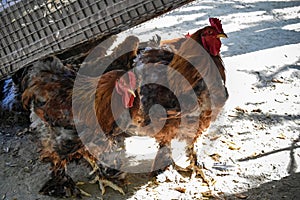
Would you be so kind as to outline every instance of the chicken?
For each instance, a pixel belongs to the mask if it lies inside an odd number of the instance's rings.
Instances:
[[[132,72],[128,72],[110,65],[110,70],[100,76],[96,77],[87,76],[90,70],[83,70],[86,74],[77,73],[71,69],[63,65],[60,60],[54,57],[49,57],[36,63],[30,70],[23,80],[22,84],[24,89],[22,96],[22,100],[24,107],[31,110],[31,126],[39,135],[41,146],[41,160],[47,162],[51,162],[51,179],[47,181],[40,191],[42,194],[59,197],[81,196],[84,192],[80,190],[72,179],[66,172],[66,168],[68,163],[79,160],[83,158],[90,164],[93,170],[90,175],[95,174],[95,178],[93,182],[99,182],[99,186],[104,194],[106,185],[124,194],[123,190],[118,184],[124,180],[124,173],[119,170],[118,153],[117,149],[119,149],[118,141],[122,141],[122,131],[118,131],[115,121],[123,110],[132,107],[135,96],[133,90],[136,84],[135,76]],[[118,62],[123,63],[126,69],[129,56],[131,58],[135,51],[133,51],[120,58],[116,58]],[[118,105],[114,110],[114,117],[110,105],[112,101]],[[101,62],[98,59],[98,70],[101,66]],[[103,58],[105,60],[107,57],[100,53]],[[126,39],[121,46],[126,44]],[[134,47],[138,47],[135,43]]]
[[[139,40],[133,36],[128,37],[111,55],[105,56],[103,52],[92,54],[86,58],[87,62],[76,72],[53,56],[37,62],[29,71],[22,82],[23,93],[22,100],[24,107],[31,111],[31,126],[39,134],[41,146],[41,160],[51,163],[51,179],[45,183],[40,192],[47,195],[61,197],[79,196],[83,193],[67,173],[66,168],[68,163],[82,159],[86,160],[92,168],[91,175],[95,175],[94,182],[98,182],[103,194],[107,185],[121,193],[125,193],[118,183],[124,180],[125,175],[120,169],[122,162],[120,149],[125,137],[136,135],[147,135],[155,138],[160,146],[152,167],[153,171],[165,170],[167,166],[172,165],[181,170],[188,169],[194,173],[198,173],[196,153],[193,146],[198,137],[209,127],[210,123],[217,115],[228,97],[225,85],[225,69],[219,53],[221,45],[220,37],[226,36],[218,19],[210,19],[211,25],[204,28],[174,44],[169,41],[161,42],[161,46],[153,47],[138,51]],[[185,143],[184,153],[189,161],[188,166],[178,162],[172,144],[176,141]],[[124,111],[128,111],[131,118],[131,123],[128,117]]]
[[[221,37],[227,37],[222,28],[220,20],[216,18],[209,18],[210,26],[205,27],[186,37],[186,38],[164,42],[160,42],[161,46],[145,48],[137,57],[134,70],[136,74],[137,78],[138,87],[137,91],[140,101],[134,101],[136,109],[131,110],[132,123],[127,131],[136,135],[147,135],[155,138],[159,145],[159,150],[153,163],[152,170],[159,172],[166,169],[170,165],[174,165],[176,169],[184,171],[187,170],[191,171],[193,176],[198,174],[203,175],[197,164],[197,156],[194,148],[194,144],[199,137],[209,126],[212,120],[214,120],[224,105],[228,97],[227,90],[225,86],[225,69],[220,55]],[[175,146],[180,143],[185,145],[183,152],[175,152]]]

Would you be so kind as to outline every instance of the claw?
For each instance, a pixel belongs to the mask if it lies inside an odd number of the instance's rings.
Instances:
[[[89,157],[85,157],[85,158],[89,163],[92,168],[92,170],[89,174],[90,176],[94,174],[100,169],[95,160],[93,160]]]
[[[87,197],[91,197],[91,194],[90,194],[79,188],[81,194]]]
[[[92,166],[93,170],[89,173],[89,176],[91,176],[96,173],[99,169],[98,165]]]
[[[98,176],[96,176],[95,179],[90,182],[92,184],[96,183],[97,181],[99,185],[99,189],[101,190],[102,195],[104,195],[106,190],[105,191],[105,187],[110,187],[116,191],[120,192],[121,194],[125,195],[125,194],[122,188],[114,183],[106,179],[101,178]]]
[[[125,195],[125,194],[122,188],[111,181],[108,180],[103,178],[98,175],[96,175],[94,179],[88,183],[94,184],[98,182],[99,186],[99,188],[101,191],[102,195],[104,195],[105,191],[105,187],[110,187],[116,191],[120,192],[121,194]],[[92,168],[92,170],[89,174],[90,176],[95,174],[96,173],[101,171],[101,170],[95,160],[92,159],[88,156],[83,157],[88,161]]]
[[[198,169],[198,173],[197,171],[196,177],[198,175],[200,175],[204,182],[209,186],[211,186],[215,184],[216,182],[216,181],[213,177],[209,176],[205,173],[205,169]]]
[[[205,183],[209,186],[210,186],[214,185],[216,181],[212,176],[212,174],[208,174],[209,172],[210,171],[206,169],[200,166],[199,166],[194,162],[192,162],[190,167],[192,171],[191,178],[192,179],[198,177],[196,176],[200,176]]]
[[[209,186],[210,186],[214,185],[216,181],[215,180],[213,177],[213,175],[210,170],[207,169],[203,166],[199,165],[198,161],[197,160],[197,155],[194,149],[194,145],[190,145],[192,146],[189,146],[187,152],[189,156],[190,164],[188,167],[184,168],[181,167],[175,164],[175,169],[182,174],[189,176],[190,179],[194,179],[197,177],[201,177],[204,183],[205,183]]]

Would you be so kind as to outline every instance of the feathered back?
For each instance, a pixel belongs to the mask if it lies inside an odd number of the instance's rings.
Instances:
[[[196,42],[195,42],[193,38],[188,38],[182,45],[176,54],[175,54],[173,59],[169,66],[174,70],[168,70],[168,78],[170,87],[174,89],[175,93],[180,94],[191,90],[190,86],[194,87],[198,81],[202,79],[203,74],[206,74],[206,71],[210,69],[207,67],[208,59],[206,56],[208,55],[202,47]],[[202,72],[201,74],[198,72]]]
[[[199,82],[203,79],[210,93],[215,95],[212,96],[214,103],[222,106],[228,97],[225,85],[225,69],[222,62],[221,58],[218,56],[211,56],[204,50],[199,43],[195,42],[193,36],[191,38],[187,39],[182,45],[173,59],[169,66],[173,69],[168,71],[168,80],[171,88],[172,88],[176,95],[187,93],[196,87]]]
[[[48,123],[53,125],[68,126],[73,124],[71,109],[72,103],[72,90],[76,74],[74,71],[62,65],[61,61],[54,57],[49,57],[45,59],[37,62],[36,62],[27,75],[24,79],[22,84],[24,91],[22,95],[22,100],[24,108],[29,109],[32,101],[34,105],[34,111],[40,118]]]
[[[113,51],[110,55],[106,55],[109,48],[112,44],[108,46],[101,47],[102,43],[94,50],[90,54],[85,60],[80,68],[79,73],[85,75],[95,77],[101,76],[100,75],[113,70],[123,70],[127,71],[132,68],[133,60],[136,57],[139,43],[139,39],[134,36],[128,36],[123,42],[113,49]]]
[[[172,87],[175,87],[175,91],[180,92],[178,93],[190,91],[190,86],[194,87],[204,76],[209,80],[212,78],[218,81],[218,77],[221,77],[223,83],[225,84],[226,80],[225,69],[223,62],[219,54],[214,56],[206,53],[204,48],[200,48],[203,47],[202,39],[201,38],[203,33],[207,27],[200,29],[191,35],[191,37],[186,39],[183,43],[178,51],[175,55],[174,58],[170,64],[170,67],[174,69],[178,72],[185,77],[189,84],[188,84],[174,72],[168,71],[168,77],[169,81]],[[212,27],[213,27],[220,33],[224,33],[221,22],[218,18],[209,18],[209,21]],[[210,62],[212,61],[208,58],[208,54],[214,62],[215,63],[214,64]],[[208,85],[215,85],[212,80]],[[216,71],[214,65],[218,66]]]

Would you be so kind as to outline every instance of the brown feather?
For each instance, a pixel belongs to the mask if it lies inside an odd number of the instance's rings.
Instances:
[[[204,49],[202,45],[201,35],[205,28],[199,30],[192,35],[190,39],[186,39],[186,40],[176,54],[175,54],[173,59],[169,66],[173,69],[180,73],[184,78],[184,79],[174,72],[170,71],[168,74],[168,78],[171,86],[175,87],[175,91],[179,93],[182,92],[186,92],[190,90],[190,84],[193,88],[197,82],[203,78],[203,76],[213,77],[217,77],[217,73],[214,69],[214,65],[215,64],[224,83],[226,79],[225,74],[225,68],[222,60],[220,56],[213,56],[208,54]],[[209,56],[213,60],[214,64],[213,65],[208,58]],[[189,84],[184,83],[184,80],[187,80]],[[215,75],[211,74],[215,72]]]
[[[73,101],[73,109],[75,109],[79,119],[76,119],[87,126],[95,128],[99,125],[105,133],[109,133],[113,128],[113,123],[115,122],[115,118],[113,116],[111,108],[111,104],[113,91],[115,87],[115,82],[126,72],[121,70],[114,70],[104,74],[100,77],[97,78],[80,75],[77,76],[76,82],[73,93],[74,94]],[[114,101],[117,101],[119,106],[116,113],[116,119],[124,109],[121,105],[121,98],[119,95],[115,95]]]
[[[160,46],[168,46],[173,50],[171,51],[175,52],[180,48],[182,44],[186,39],[187,38],[176,38],[174,39],[168,40],[164,40],[160,42]]]

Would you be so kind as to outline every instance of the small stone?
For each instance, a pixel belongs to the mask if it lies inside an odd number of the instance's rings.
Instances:
[[[28,172],[27,173],[31,172],[30,168],[27,166],[25,167],[24,168],[24,172]]]

